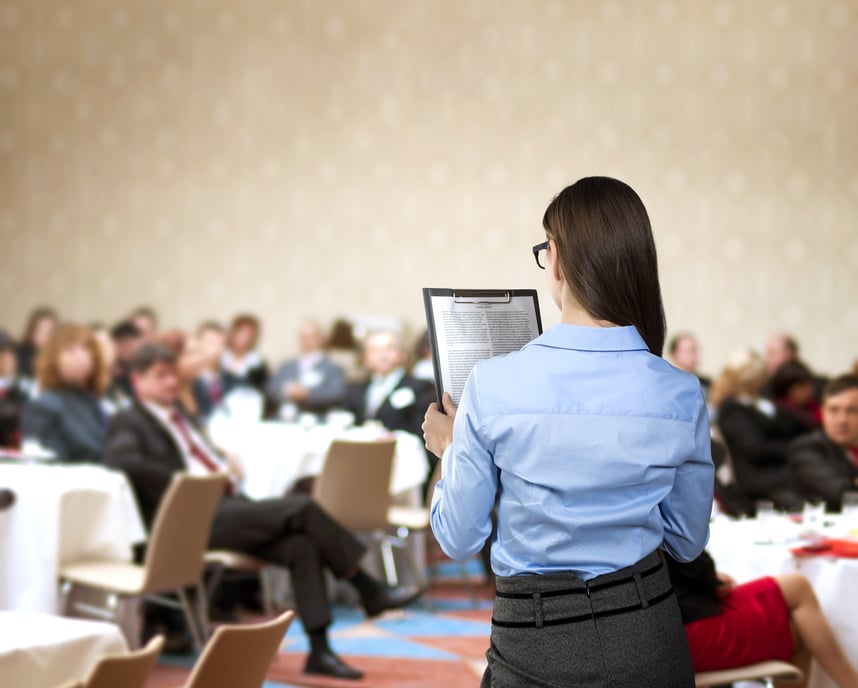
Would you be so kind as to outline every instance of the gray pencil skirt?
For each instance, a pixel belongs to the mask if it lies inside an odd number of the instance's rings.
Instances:
[[[480,688],[522,688],[527,686],[550,688],[694,688],[694,673],[678,606],[669,579],[658,554],[654,552],[632,566],[592,579],[586,583],[573,573],[503,577],[496,578],[497,594],[494,602],[490,648],[487,652],[488,664]]]

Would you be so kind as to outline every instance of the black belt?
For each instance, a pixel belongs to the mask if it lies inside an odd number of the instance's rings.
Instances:
[[[640,610],[660,603],[670,598],[673,594],[673,586],[668,586],[667,590],[653,597],[634,604],[598,611],[592,610],[582,614],[551,619],[540,618],[539,621],[499,621],[492,617],[492,625],[503,628],[531,628],[548,627],[576,623],[584,621],[618,615]],[[541,599],[573,595],[585,595],[589,597],[592,592],[630,584],[638,585],[640,579],[650,576],[664,569],[660,563],[635,575],[592,585],[586,583],[581,587],[533,593],[513,593],[497,592],[496,597],[504,599],[527,600],[531,599],[541,604]]]
[[[543,592],[539,593],[541,598],[546,598],[578,594],[584,594],[589,596],[591,592],[626,584],[635,581],[635,576],[628,576],[628,577],[593,585],[585,584],[583,587]],[[506,599],[532,599],[533,593],[506,593],[498,591],[495,596]],[[647,577],[663,569],[660,563],[640,573],[641,578]]]

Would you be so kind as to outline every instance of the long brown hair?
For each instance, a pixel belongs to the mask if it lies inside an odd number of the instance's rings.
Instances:
[[[21,342],[27,344],[33,345],[33,338],[37,326],[40,321],[44,319],[51,319],[57,324],[59,320],[57,312],[53,308],[45,306],[40,306],[33,309],[29,314]]]
[[[545,211],[543,223],[547,236],[555,241],[562,274],[577,301],[592,317],[622,326],[634,325],[653,354],[662,356],[666,333],[666,324],[658,275],[657,256],[649,218],[642,202],[636,192],[623,182],[609,177],[587,177],[579,180],[559,193]]]
[[[58,326],[39,353],[36,364],[37,379],[41,390],[56,390],[63,389],[68,385],[63,381],[59,368],[59,358],[62,351],[70,346],[81,344],[88,349],[93,359],[93,369],[85,385],[85,389],[98,395],[102,394],[109,384],[110,372],[107,368],[101,349],[91,329],[83,325],[71,323],[67,323]]]
[[[231,351],[233,350],[235,336],[237,331],[243,327],[249,327],[253,329],[253,339],[249,351],[254,350],[258,344],[261,331],[261,324],[258,318],[251,314],[243,313],[235,316],[232,321],[229,328],[226,339],[226,348]]]
[[[762,358],[756,351],[749,349],[743,349],[735,352],[731,355],[721,373],[711,387],[709,398],[710,403],[717,408],[725,399],[746,396],[756,399],[759,395],[765,381],[766,373],[765,365]]]

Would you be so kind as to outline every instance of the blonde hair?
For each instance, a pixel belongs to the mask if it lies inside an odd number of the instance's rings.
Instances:
[[[36,364],[36,374],[41,390],[58,390],[66,387],[59,369],[59,360],[62,350],[75,345],[84,345],[89,351],[93,360],[93,370],[86,382],[85,389],[98,395],[102,395],[109,384],[110,375],[100,345],[91,329],[83,325],[70,323],[59,325],[39,353]]]
[[[754,398],[758,397],[764,383],[766,375],[765,363],[762,358],[756,351],[750,349],[738,350],[732,354],[717,380],[713,384],[710,394],[710,401],[716,407],[726,399],[746,395]]]

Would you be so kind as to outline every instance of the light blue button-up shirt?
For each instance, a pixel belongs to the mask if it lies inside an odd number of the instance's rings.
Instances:
[[[714,483],[708,416],[699,381],[652,354],[634,327],[586,327],[559,323],[518,352],[479,362],[470,374],[455,418],[453,442],[444,454],[441,479],[436,485],[431,508],[431,526],[444,552],[455,560],[476,554],[491,532],[491,512],[498,495],[498,529],[492,545],[492,568],[500,576],[571,571],[586,580],[633,564],[660,546],[674,557],[687,562],[700,554],[707,542]]]

